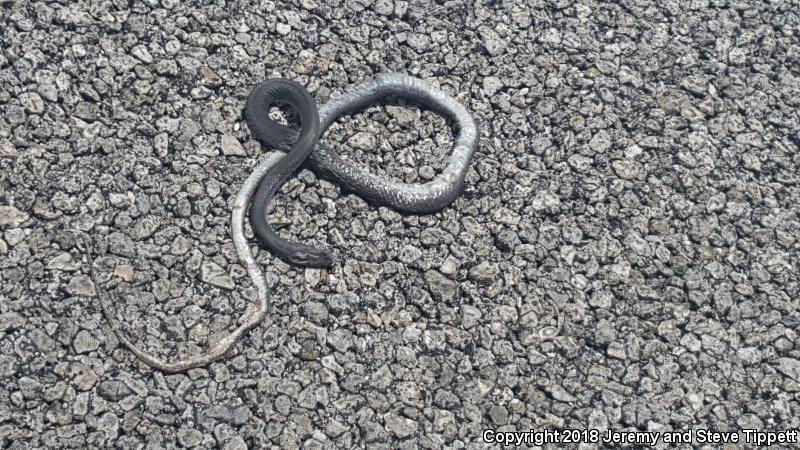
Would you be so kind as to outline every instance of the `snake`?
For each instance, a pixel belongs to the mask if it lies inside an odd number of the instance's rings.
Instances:
[[[469,162],[477,145],[477,126],[464,106],[446,93],[421,79],[400,73],[389,73],[359,84],[330,100],[318,112],[309,93],[300,84],[283,79],[270,79],[256,86],[248,97],[244,111],[245,119],[252,134],[263,145],[288,151],[286,157],[270,170],[261,181],[251,203],[249,214],[252,229],[262,244],[283,259],[299,266],[330,267],[334,260],[327,250],[287,240],[277,235],[267,221],[266,214],[269,204],[282,183],[307,159],[313,171],[337,183],[346,191],[352,192],[373,203],[389,206],[403,213],[425,214],[439,211],[451,203],[461,193]],[[454,120],[458,129],[454,147],[441,174],[425,184],[406,183],[372,174],[341,157],[317,140],[337,119],[389,95],[418,102],[442,113]],[[279,123],[268,116],[269,108],[282,102],[291,106],[300,117],[301,127],[300,131]]]
[[[270,297],[265,278],[245,237],[245,214],[249,215],[251,226],[260,240],[280,255],[299,264],[325,266],[333,262],[326,250],[288,241],[276,235],[266,220],[267,207],[278,188],[306,160],[312,169],[371,201],[382,203],[403,212],[422,214],[438,211],[450,204],[460,193],[470,160],[477,147],[478,129],[467,109],[451,96],[423,80],[400,73],[389,73],[363,82],[332,98],[317,111],[311,95],[298,83],[284,79],[267,80],[252,91],[245,104],[245,118],[251,131],[261,143],[280,150],[267,154],[244,181],[234,201],[231,213],[231,233],[236,254],[256,288],[256,298],[239,320],[237,327],[229,334],[210,344],[205,352],[169,362],[146,351],[130,341],[115,319],[111,309],[112,300],[109,293],[97,280],[92,253],[92,239],[82,230],[70,229],[82,244],[88,263],[90,277],[96,288],[103,316],[118,340],[146,365],[166,373],[178,373],[208,365],[225,357],[242,336],[261,322],[269,311]],[[424,184],[404,183],[372,174],[343,159],[322,145],[317,138],[338,118],[391,94],[421,103],[447,115],[456,122],[458,133],[444,170],[432,180]],[[297,111],[302,124],[299,131],[269,119],[267,113],[271,104],[285,103]]]
[[[252,90],[246,102],[244,114],[251,132],[265,146],[284,148],[290,147],[288,153],[266,173],[260,182],[250,204],[249,215],[252,230],[261,242],[280,257],[297,265],[328,267],[334,264],[329,252],[325,250],[300,243],[290,241],[279,236],[268,222],[266,216],[268,205],[281,185],[311,154],[320,131],[320,121],[319,114],[313,99],[308,91],[295,81],[280,78],[267,80]],[[269,108],[281,103],[290,106],[299,114],[301,128],[298,132],[268,117]]]

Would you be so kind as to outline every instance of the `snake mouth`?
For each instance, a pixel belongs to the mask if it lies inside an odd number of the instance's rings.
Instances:
[[[252,134],[265,146],[284,149],[291,147],[285,156],[263,176],[251,201],[249,218],[254,232],[265,247],[283,259],[301,266],[314,266],[332,263],[331,257],[319,258],[316,252],[301,244],[287,240],[277,235],[266,219],[266,210],[283,182],[310,156],[319,134],[319,114],[312,96],[303,86],[296,82],[285,79],[270,79],[257,86],[248,97],[245,107],[245,117]],[[283,124],[270,117],[270,110],[282,106],[287,110],[293,110],[299,117],[300,129],[292,128],[291,123]]]

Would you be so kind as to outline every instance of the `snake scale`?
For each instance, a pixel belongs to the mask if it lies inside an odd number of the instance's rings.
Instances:
[[[460,193],[470,160],[477,146],[478,129],[468,110],[456,100],[443,91],[420,79],[400,73],[389,73],[359,84],[332,98],[318,111],[310,94],[298,83],[284,79],[267,80],[253,89],[245,105],[245,118],[254,137],[266,146],[289,152],[272,152],[257,166],[243,184],[233,205],[231,216],[231,232],[237,255],[257,289],[256,300],[240,319],[238,327],[227,336],[210,346],[206,353],[171,362],[165,361],[140,349],[128,339],[116,323],[109,306],[109,294],[97,283],[103,315],[121,343],[147,365],[165,372],[176,373],[207,365],[224,357],[238,340],[265,317],[269,308],[269,295],[264,276],[251,252],[244,233],[244,221],[248,205],[251,225],[258,239],[279,256],[298,265],[328,267],[334,262],[327,250],[289,241],[277,235],[267,222],[266,213],[269,202],[286,179],[306,161],[316,173],[338,183],[346,190],[357,194],[368,200],[408,213],[432,213],[449,205]],[[415,101],[447,115],[455,121],[458,131],[453,149],[442,172],[431,181],[423,184],[410,184],[372,174],[343,159],[320,143],[318,139],[336,119],[390,95]],[[284,102],[297,111],[302,126],[299,132],[268,118],[269,107]],[[91,251],[91,240],[83,232],[79,232],[90,267],[91,279],[96,280]]]

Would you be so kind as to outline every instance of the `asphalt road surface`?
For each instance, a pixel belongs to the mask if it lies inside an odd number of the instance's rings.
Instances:
[[[598,2],[579,0],[465,2],[363,1],[0,1],[0,447],[6,448],[365,448],[497,448],[484,432],[583,429],[618,432],[788,430],[800,428],[800,151],[800,19],[796,2],[728,0]],[[273,303],[268,319],[242,339],[228,359],[183,374],[167,375],[151,370],[121,346],[102,319],[87,262],[68,227],[85,230],[93,239],[100,285],[112,294],[114,311],[133,341],[166,358],[197,353],[231,329],[253,298],[253,288],[231,245],[229,213],[239,186],[266,150],[255,141],[240,117],[249,89],[268,77],[287,77],[306,85],[319,105],[353,83],[396,70],[428,80],[463,102],[480,125],[480,142],[461,197],[436,215],[406,216],[367,202],[304,169],[284,184],[270,219],[287,238],[328,246],[337,260],[332,270],[297,269],[259,250]],[[441,170],[455,131],[441,114],[392,98],[338,120],[322,140],[365,169],[409,182],[426,182]]]

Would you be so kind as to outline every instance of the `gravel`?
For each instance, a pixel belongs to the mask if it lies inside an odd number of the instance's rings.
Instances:
[[[789,2],[698,1],[685,3],[638,1],[445,2],[442,6],[422,1],[331,2],[19,1],[0,4],[0,448],[480,448],[483,429],[582,428],[645,430],[800,429],[800,151],[799,15]],[[480,144],[459,199],[433,216],[405,216],[365,201],[304,169],[285,183],[269,217],[282,236],[331,248],[337,262],[331,270],[294,268],[258,249],[271,295],[270,317],[244,337],[228,359],[175,376],[151,371],[121,346],[102,318],[96,295],[101,287],[111,292],[114,311],[132,340],[163,357],[196,354],[229,332],[256,294],[238,261],[229,234],[230,207],[242,182],[264,152],[240,118],[249,89],[267,77],[285,76],[306,85],[320,105],[353,83],[396,69],[429,80],[464,102],[480,125]],[[322,138],[325,144],[374,173],[422,183],[441,171],[454,134],[445,118],[423,106],[391,98],[340,119]],[[100,287],[92,284],[82,252],[69,228],[91,234]]]

